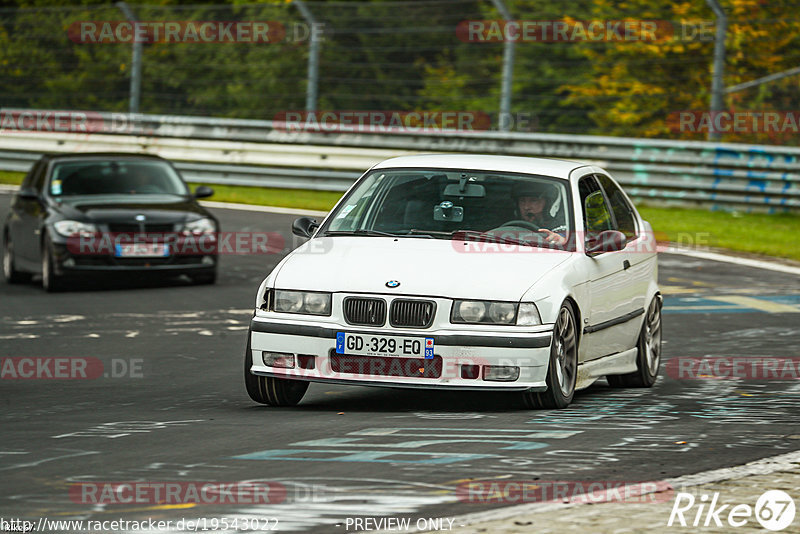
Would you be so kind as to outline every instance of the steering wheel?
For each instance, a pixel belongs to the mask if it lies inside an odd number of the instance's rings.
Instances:
[[[502,228],[511,227],[519,227],[528,229],[539,232],[540,227],[534,223],[528,221],[522,220],[513,220],[504,223],[499,227],[493,230],[498,230]]]

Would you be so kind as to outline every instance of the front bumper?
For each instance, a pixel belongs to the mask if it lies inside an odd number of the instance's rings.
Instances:
[[[513,332],[505,333],[464,330],[405,330],[357,327],[336,324],[286,320],[257,316],[252,319],[249,333],[253,364],[250,372],[255,375],[331,383],[417,388],[521,391],[525,390],[544,391],[553,329],[530,332]],[[345,332],[399,336],[430,337],[434,338],[434,359],[387,358],[336,355],[336,332]],[[485,366],[515,366],[520,368],[519,378],[513,381],[485,381],[483,371]],[[266,366],[261,358],[264,351],[294,354],[295,368]],[[462,366],[480,366],[480,372],[473,378],[462,378]],[[306,363],[313,360],[313,368],[300,366]]]
[[[216,270],[218,261],[216,254],[194,255],[173,255],[162,257],[134,258],[121,258],[108,254],[75,254],[66,244],[53,243],[53,251],[56,273],[60,275],[78,274],[85,272],[158,272],[171,275],[212,273]]]

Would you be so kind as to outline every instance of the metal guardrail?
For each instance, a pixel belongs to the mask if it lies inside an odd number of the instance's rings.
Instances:
[[[212,183],[344,191],[366,168],[388,157],[419,153],[455,152],[550,157],[592,161],[609,170],[634,198],[763,211],[800,211],[800,148],[790,147],[572,135],[478,131],[365,131],[357,127],[304,125],[267,121],[178,116],[93,113],[105,127],[98,134],[0,130],[0,170],[25,170],[41,152],[107,151],[151,152],[172,159],[188,180]]]

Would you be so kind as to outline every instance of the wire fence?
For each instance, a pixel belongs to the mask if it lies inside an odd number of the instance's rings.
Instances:
[[[722,133],[722,141],[797,144],[800,115],[800,72],[725,94],[725,115],[709,113],[716,18],[708,3],[631,0],[623,4],[602,0],[459,0],[315,1],[284,0],[258,4],[192,5],[65,6],[0,8],[0,102],[3,108],[63,109],[126,112],[131,108],[131,94],[139,91],[134,112],[279,120],[289,115],[307,121],[331,110],[340,122],[348,111],[379,111],[382,122],[394,111],[406,125],[409,112],[467,112],[481,118],[470,127],[518,131],[696,139],[705,139],[710,128]],[[800,24],[796,2],[729,0],[721,5],[727,15],[723,82],[729,88],[800,66]]]

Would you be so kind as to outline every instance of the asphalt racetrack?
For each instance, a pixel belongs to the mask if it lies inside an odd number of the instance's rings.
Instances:
[[[527,411],[517,408],[513,398],[497,394],[433,392],[313,384],[297,408],[279,409],[253,404],[244,390],[242,371],[247,329],[258,284],[283,254],[223,256],[217,285],[196,287],[186,282],[92,282],[61,294],[48,294],[35,284],[10,286],[0,282],[0,358],[84,357],[103,362],[97,378],[80,380],[2,378],[0,382],[0,516],[31,519],[156,520],[213,519],[226,521],[261,519],[258,529],[237,527],[228,531],[273,529],[288,532],[353,532],[356,518],[453,518],[519,502],[511,498],[482,502],[480,493],[467,497],[457,490],[467,481],[653,481],[728,466],[800,449],[800,382],[796,365],[800,343],[800,286],[796,275],[668,254],[660,255],[660,283],[665,294],[663,359],[660,379],[652,390],[615,390],[602,381],[576,395],[573,405],[562,411]],[[219,498],[211,502],[182,497],[179,502],[148,497],[124,503],[105,490],[126,483],[180,483],[183,491],[192,484],[241,482],[260,481],[270,488],[268,498]],[[668,362],[681,357],[794,358],[794,370],[783,368],[783,379],[701,378]],[[291,245],[291,215],[215,209],[225,231],[280,231]],[[6,217],[10,195],[0,195],[0,216]],[[170,526],[167,531],[192,531],[185,523]]]

